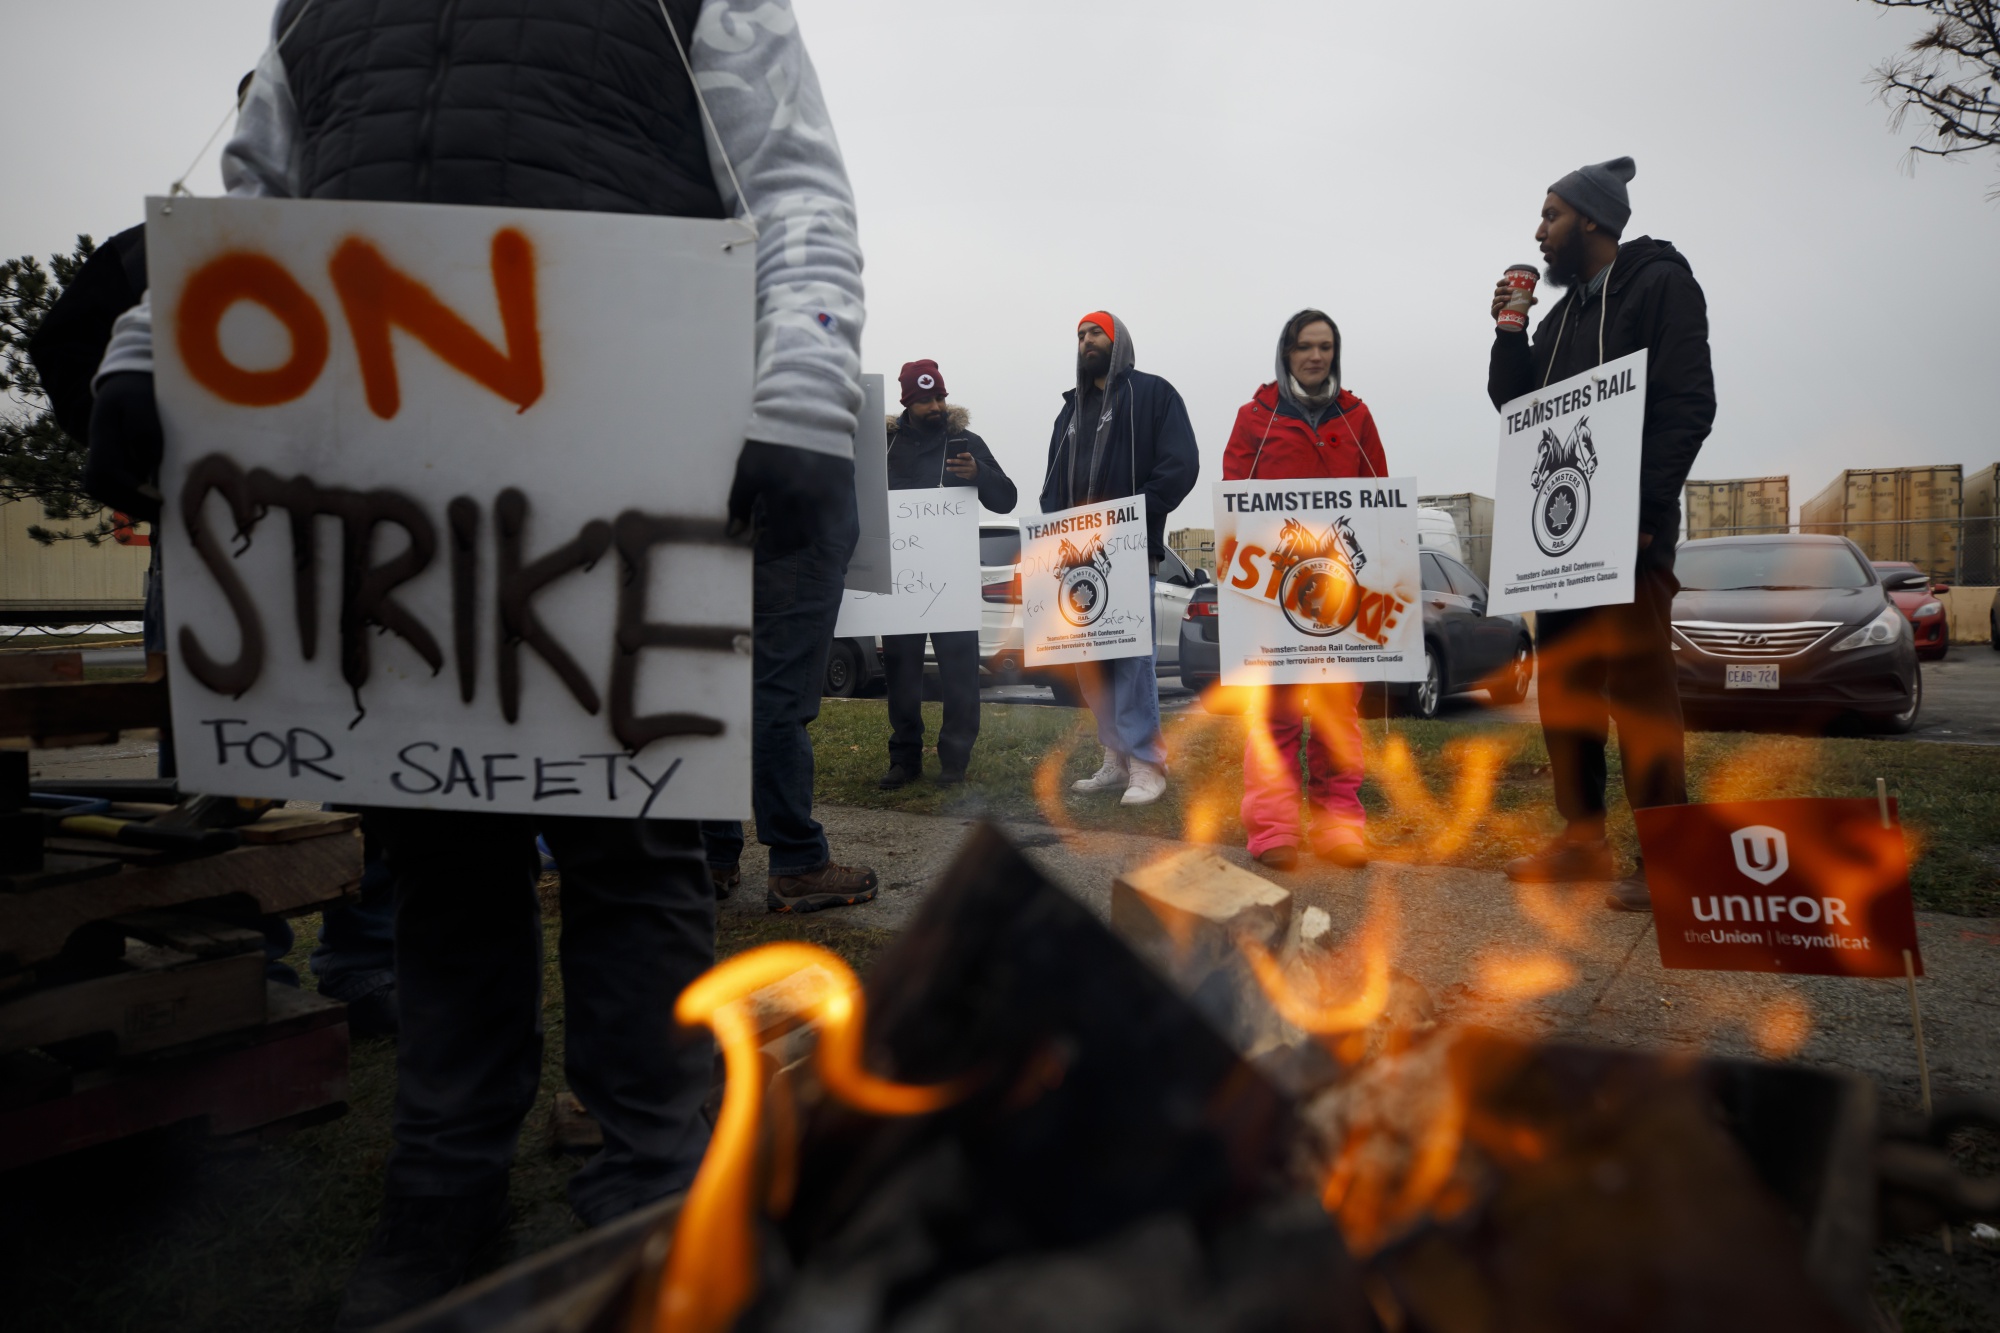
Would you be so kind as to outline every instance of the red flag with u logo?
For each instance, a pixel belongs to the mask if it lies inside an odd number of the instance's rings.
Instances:
[[[1886,827],[1877,800],[1804,798],[1648,808],[1635,811],[1663,966],[1670,968],[1885,977],[1903,976],[1905,949],[1921,974],[1905,844],[1892,801]]]

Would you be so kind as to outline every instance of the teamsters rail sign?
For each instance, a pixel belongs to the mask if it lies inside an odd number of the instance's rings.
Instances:
[[[1317,478],[1292,480],[1219,482],[1215,487],[1218,610],[1222,684],[1245,685],[1421,680],[1425,674],[1414,478]]]
[[[1148,530],[1144,497],[1136,496],[1021,519],[1022,557],[1019,565],[1027,667],[1034,667],[1146,655],[1154,650]]]
[[[165,428],[163,552],[175,736],[182,783],[197,791],[448,809],[689,818],[740,816],[749,804],[751,558],[725,535],[726,499],[749,411],[753,370],[754,248],[735,222],[548,211],[320,201],[149,199],[147,235],[159,404]]]
[[[1501,411],[1490,584],[1491,612],[1498,614],[1628,603],[1633,600],[1638,533],[1639,476],[1646,390],[1646,354],[1642,350],[1505,404]]]

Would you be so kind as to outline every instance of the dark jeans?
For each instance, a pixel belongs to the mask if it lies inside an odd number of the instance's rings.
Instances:
[[[322,913],[319,941],[308,961],[322,994],[343,1002],[352,1002],[394,982],[394,878],[385,862],[381,841],[374,828],[377,817],[372,812],[363,815],[364,867],[357,902],[331,908]]]
[[[390,1196],[465,1195],[504,1177],[542,1078],[541,985],[543,972],[534,833],[542,831],[560,864],[565,1065],[569,1085],[603,1129],[605,1148],[569,1181],[570,1201],[585,1223],[595,1226],[689,1185],[710,1135],[701,1108],[710,1088],[715,1049],[707,1036],[678,1030],[671,1013],[681,989],[714,963],[715,906],[695,823],[377,809],[368,812],[395,886],[396,976],[400,1016],[393,1150],[387,1167]]]
[[[753,599],[753,809],[759,841],[770,849],[770,874],[785,875],[811,872],[829,863],[829,848],[822,827],[813,817],[814,758],[808,726],[818,715],[832,638],[841,603],[846,569],[859,535],[852,491],[822,539],[788,555],[771,554],[761,536],[756,553]],[[741,857],[745,837],[739,821],[708,821],[700,825],[709,865],[734,866]]]
[[[1601,837],[1606,815],[1606,743],[1611,722],[1617,722],[1627,800],[1633,808],[1687,803],[1683,723],[1669,626],[1672,600],[1678,585],[1669,571],[1642,562],[1633,604],[1538,614],[1539,708],[1549,756],[1558,810],[1577,832]]]
[[[928,635],[935,646],[943,705],[943,718],[936,743],[941,767],[945,773],[964,773],[979,732],[979,638],[977,630]],[[914,774],[921,773],[925,727],[921,711],[925,634],[883,635],[881,642],[887,689],[888,711],[893,730],[889,745],[890,762]]]

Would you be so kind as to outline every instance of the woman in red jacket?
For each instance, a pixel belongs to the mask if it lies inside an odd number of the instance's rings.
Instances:
[[[1308,842],[1316,855],[1351,868],[1366,864],[1365,817],[1358,795],[1363,773],[1358,684],[1268,687],[1250,713],[1251,733],[1246,744],[1241,814],[1251,854],[1273,868],[1290,869],[1296,864],[1300,840],[1300,750],[1303,743],[1312,818]],[[1383,476],[1388,473],[1376,428],[1366,404],[1340,385],[1340,333],[1330,316],[1309,308],[1289,319],[1278,342],[1275,382],[1264,384],[1239,413],[1224,455],[1224,480]]]

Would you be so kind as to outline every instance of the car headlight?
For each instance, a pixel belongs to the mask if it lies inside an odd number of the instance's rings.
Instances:
[[[1838,652],[1874,646],[1885,646],[1894,642],[1905,629],[1907,623],[1899,609],[1891,605],[1867,624],[1851,632],[1833,644],[1830,651]]]
[[[1918,608],[1914,613],[1914,618],[1923,619],[1935,617],[1943,613],[1943,608],[1941,604],[1936,602],[1927,602]]]

